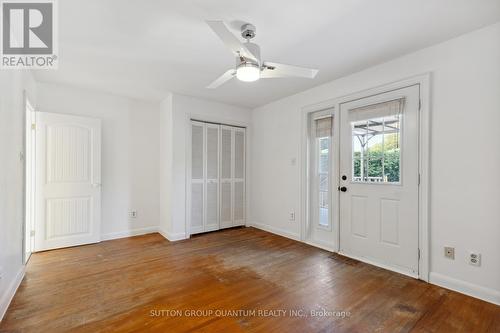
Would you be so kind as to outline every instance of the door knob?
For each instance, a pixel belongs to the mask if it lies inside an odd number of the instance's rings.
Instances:
[[[346,192],[347,190],[348,189],[344,186],[343,186],[338,189],[342,192]]]

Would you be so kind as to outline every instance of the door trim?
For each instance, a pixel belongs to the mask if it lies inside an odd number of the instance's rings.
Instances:
[[[332,107],[313,112],[307,114],[307,161],[306,161],[308,176],[310,181],[307,185],[308,196],[307,219],[304,228],[304,242],[314,246],[336,252],[337,242],[335,230],[338,223],[338,214],[335,213],[338,209],[338,193],[336,189],[338,185],[338,176],[331,171],[338,170],[339,166],[339,161],[336,154],[337,144],[339,137],[339,127],[337,110]],[[329,167],[329,219],[330,223],[327,227],[319,225],[317,220],[318,216],[310,209],[312,205],[317,205],[319,202],[312,202],[319,199],[313,197],[311,192],[318,190],[317,183],[314,186],[311,181],[318,181],[315,178],[317,165],[316,156],[317,152],[313,152],[312,149],[316,150],[317,148],[313,132],[314,128],[313,124],[314,120],[323,118],[326,117],[332,117],[332,132],[330,148],[332,152],[330,156]],[[319,234],[323,234],[323,238],[328,232],[333,238],[335,243],[331,243],[323,239],[318,239]]]
[[[419,188],[418,217],[418,228],[419,232],[418,239],[419,248],[418,279],[429,282],[429,229],[430,219],[429,212],[430,188],[429,184],[430,179],[430,87],[431,73],[425,73],[420,75],[349,94],[302,107],[301,112],[301,129],[300,152],[301,161],[299,165],[300,183],[300,241],[307,242],[307,226],[309,222],[309,189],[308,142],[308,119],[309,113],[333,108],[336,114],[341,104],[411,86],[418,85],[420,97],[419,120],[419,136],[418,140],[419,150],[418,166],[420,178]],[[336,234],[337,242],[334,247],[334,252],[339,252],[340,239],[339,226],[340,222],[338,217],[337,222],[333,226]],[[339,154],[339,142],[334,143],[335,154]],[[337,214],[341,212],[337,208]]]
[[[28,92],[24,89],[23,94],[23,151],[21,157],[23,165],[23,219],[23,238],[22,242],[23,250],[23,265],[27,264],[34,250],[34,223],[36,211],[35,212],[36,190],[36,182],[35,178],[36,174],[35,164],[36,160],[36,144],[33,145],[33,141],[36,137],[33,126],[36,126],[35,117],[36,108]],[[30,245],[28,251],[26,244],[29,240]],[[32,164],[28,167],[28,161]],[[29,197],[29,208],[28,205],[28,195]],[[27,232],[29,230],[29,236]]]

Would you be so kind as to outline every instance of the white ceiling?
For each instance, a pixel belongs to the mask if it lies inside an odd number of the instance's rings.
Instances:
[[[131,97],[158,101],[164,98],[168,91],[206,98],[240,106],[255,107],[374,65],[496,22],[500,20],[500,0],[310,0],[306,1],[278,0],[256,0],[250,1],[228,0],[149,0],[135,1],[113,0],[59,0],[59,70],[37,71],[36,77],[38,81],[65,83]],[[215,90],[209,90],[204,87],[235,63],[232,55],[205,23],[205,19],[221,19],[229,23],[236,35],[242,22],[250,22],[257,26],[257,35],[254,41],[260,45],[263,60],[316,68],[320,70],[316,79],[273,79],[244,83],[234,80]]]

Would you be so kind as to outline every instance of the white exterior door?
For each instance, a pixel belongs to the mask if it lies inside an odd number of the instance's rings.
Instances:
[[[96,119],[50,113],[36,112],[36,217],[35,238],[35,250],[39,251],[98,242],[100,241],[101,199],[101,127],[100,120]]]
[[[340,105],[341,131],[340,148],[340,252],[353,257],[412,276],[418,277],[418,158],[419,154],[418,135],[419,88],[415,85],[390,92],[345,103]]]

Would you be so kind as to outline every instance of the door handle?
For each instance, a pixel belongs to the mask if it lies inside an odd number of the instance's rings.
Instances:
[[[347,187],[344,186],[340,187],[339,185],[338,190],[342,192],[346,192],[347,191]]]

